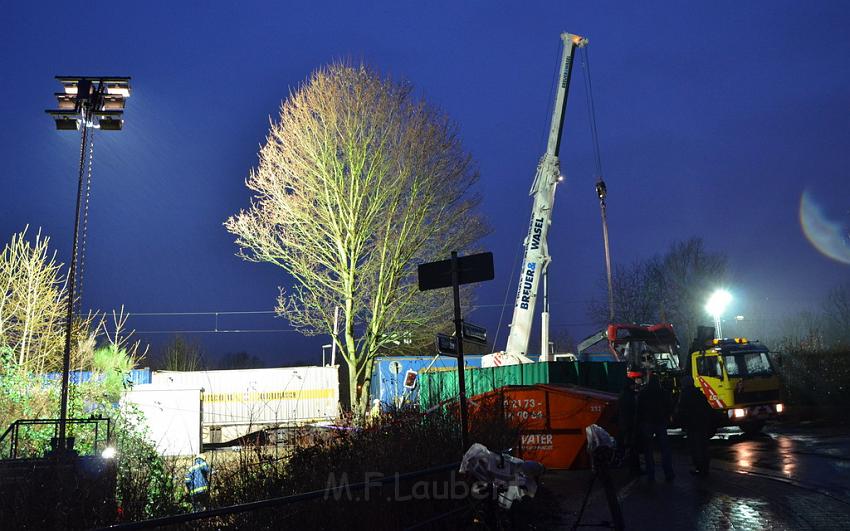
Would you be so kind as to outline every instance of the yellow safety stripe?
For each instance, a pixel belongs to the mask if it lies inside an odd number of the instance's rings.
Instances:
[[[218,393],[204,393],[204,402],[245,402],[264,401],[287,400],[324,399],[331,398],[336,395],[336,390],[332,388],[327,388],[323,389],[317,389],[282,391],[246,392]]]
[[[190,494],[195,494],[206,491],[208,488],[208,486],[201,486],[203,487],[198,487],[190,491]]]
[[[189,471],[190,472],[200,469],[206,466],[205,464],[196,464],[190,468]]]

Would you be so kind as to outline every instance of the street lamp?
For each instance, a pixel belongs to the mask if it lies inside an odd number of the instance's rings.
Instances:
[[[732,298],[731,294],[727,291],[723,289],[718,289],[710,297],[705,307],[706,311],[713,316],[714,320],[716,337],[722,338],[721,317],[727,306],[731,302]]]
[[[91,167],[93,156],[93,129],[110,130],[121,130],[123,126],[123,114],[126,100],[130,95],[130,77],[107,77],[56,76],[64,90],[55,94],[59,108],[45,111],[54,118],[56,129],[80,131],[81,139],[77,194],[71,262],[69,267],[66,333],[64,350],[58,439],[54,448],[59,454],[71,449],[67,443],[66,433],[71,340],[77,281],[77,264],[79,256],[84,254],[85,240],[80,246],[80,218],[83,211],[83,235],[86,231],[87,217],[91,178]],[[84,192],[84,177],[87,173]],[[90,154],[86,159],[87,148]]]

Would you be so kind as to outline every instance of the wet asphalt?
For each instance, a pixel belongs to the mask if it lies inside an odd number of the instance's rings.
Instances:
[[[746,435],[736,428],[723,428],[710,442],[710,451],[715,464],[729,470],[760,475],[779,480],[784,480],[831,495],[837,498],[850,502],[850,425],[822,423],[785,423],[766,426],[760,434]],[[684,451],[684,441],[680,438],[674,443],[678,451]],[[671,431],[674,441],[677,436]]]

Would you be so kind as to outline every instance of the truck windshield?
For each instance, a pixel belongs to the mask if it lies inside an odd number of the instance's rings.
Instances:
[[[724,364],[728,377],[737,377],[763,375],[772,375],[773,371],[766,352],[738,352],[736,353],[724,354]]]

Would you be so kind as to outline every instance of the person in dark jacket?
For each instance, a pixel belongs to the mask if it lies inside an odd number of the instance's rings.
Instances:
[[[210,467],[205,460],[202,455],[198,454],[195,459],[192,465],[188,470],[184,478],[185,485],[193,507],[193,511],[198,511],[205,510],[208,504],[209,498],[209,485]]]
[[[709,474],[710,455],[708,449],[708,442],[716,430],[715,413],[704,394],[695,386],[693,378],[687,376],[682,379],[682,389],[679,404],[679,415],[687,432],[687,436],[693,467],[692,474],[705,476]]]
[[[672,398],[662,389],[657,374],[650,374],[646,384],[638,395],[637,411],[639,428],[642,440],[646,467],[646,474],[649,481],[655,481],[653,437],[657,440],[662,454],[662,465],[666,481],[672,481],[675,477],[672,465],[672,454],[667,433],[668,420],[672,410]]]
[[[618,421],[618,445],[631,473],[635,475],[640,474],[639,450],[639,437],[637,419],[637,387],[633,378],[626,378],[625,384],[618,401],[619,410]]]

